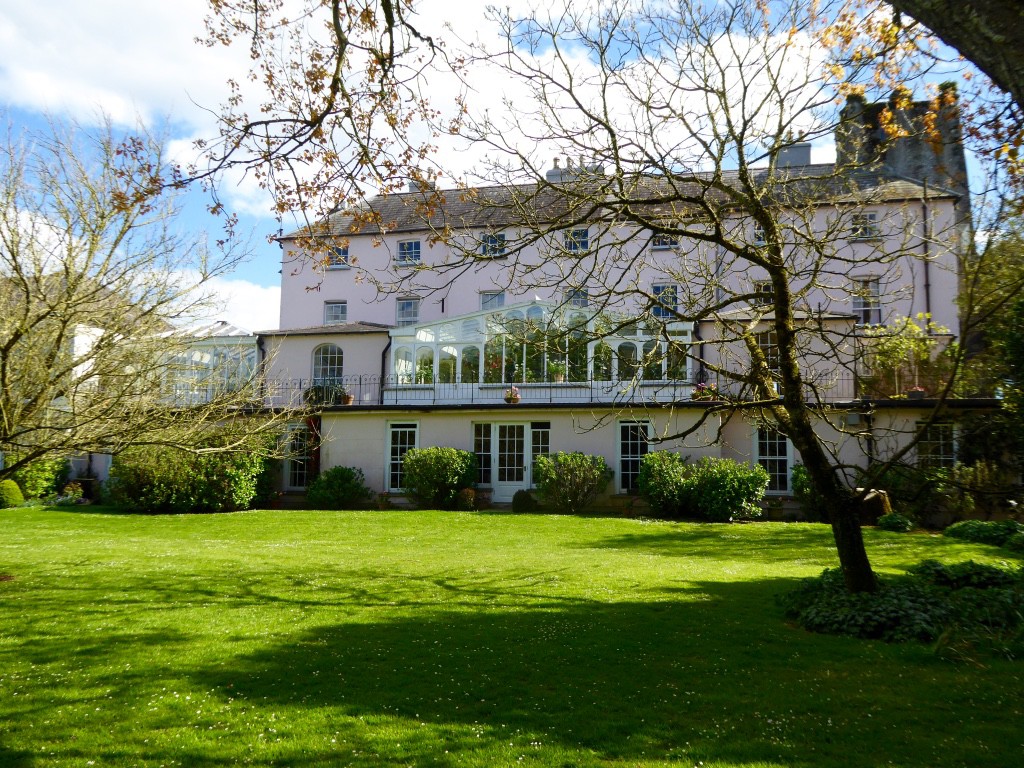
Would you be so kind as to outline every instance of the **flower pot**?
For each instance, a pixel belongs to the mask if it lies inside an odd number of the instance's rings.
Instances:
[[[507,395],[504,399],[507,404],[518,404],[520,401],[520,396]]]
[[[564,383],[565,379],[565,374],[557,373],[552,375],[552,381],[555,383]]]
[[[912,400],[920,400],[924,399],[925,393],[923,390],[911,390],[906,393],[908,398]]]
[[[353,394],[346,394],[341,397],[342,406],[349,406],[353,404],[355,399]]]

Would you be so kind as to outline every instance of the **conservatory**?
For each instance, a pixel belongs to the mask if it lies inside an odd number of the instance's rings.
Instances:
[[[391,330],[390,368],[383,392],[384,403],[401,404],[425,401],[454,403],[495,402],[521,399],[528,402],[663,402],[689,398],[692,389],[689,353],[693,324],[666,321],[656,318],[640,319],[588,313],[586,309],[535,301]]]

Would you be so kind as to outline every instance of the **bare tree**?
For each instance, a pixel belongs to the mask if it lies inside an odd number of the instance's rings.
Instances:
[[[429,167],[436,113],[426,95],[426,74],[435,70],[458,71],[460,62],[447,56],[442,42],[422,30],[412,0],[304,0],[294,3],[277,0],[211,0],[205,35],[197,41],[208,46],[246,46],[253,62],[245,82],[229,81],[230,96],[217,110],[219,137],[198,142],[207,163],[190,169],[192,176],[205,179],[216,196],[217,179],[230,170],[251,174],[273,197],[277,213],[307,215],[312,222],[336,209],[358,203],[369,188],[394,192],[411,180],[430,180],[438,171]]]
[[[211,362],[198,383],[191,336],[183,330],[209,310],[208,281],[238,265],[240,252],[209,253],[204,245],[176,234],[173,179],[160,142],[144,136],[119,139],[110,127],[95,134],[82,134],[54,125],[50,134],[9,138],[0,152],[0,430],[0,449],[6,456],[2,477],[35,459],[84,452],[116,453],[128,445],[159,444],[194,450],[239,450],[274,425],[278,417],[246,416],[259,401],[255,370],[242,364],[229,371]]]
[[[968,223],[965,207],[954,205],[965,179],[943,163],[957,153],[955,137],[934,126],[903,92],[882,110],[868,104],[857,84],[871,75],[829,55],[828,39],[838,6],[684,2],[666,5],[623,0],[517,17],[495,10],[507,43],[500,51],[479,50],[475,66],[491,66],[530,92],[509,103],[505,123],[488,116],[467,119],[467,136],[489,148],[494,162],[479,175],[502,185],[475,200],[503,225],[511,285],[559,291],[566,286],[587,286],[592,313],[610,318],[612,332],[639,320],[667,343],[647,349],[638,370],[660,355],[683,354],[724,386],[695,429],[712,420],[742,418],[776,427],[793,442],[830,516],[847,585],[852,591],[872,591],[876,584],[858,525],[864,494],[854,491],[854,467],[844,452],[852,442],[882,442],[834,404],[856,399],[850,386],[862,355],[859,325],[871,321],[880,301],[922,308],[922,273],[956,283],[959,251]],[[915,181],[886,171],[882,162],[896,141],[929,129],[933,145],[953,147]],[[838,135],[837,163],[813,166],[806,141]],[[892,425],[902,435],[886,459],[901,459],[935,415],[920,423]],[[871,273],[856,311],[850,311],[851,274]],[[571,158],[566,166],[545,174],[544,155],[556,151]],[[448,220],[437,235],[457,244],[458,222]],[[954,109],[936,94],[937,110],[955,124]],[[699,335],[681,341],[676,329],[691,323]],[[651,283],[652,273],[671,286],[671,296]],[[873,133],[861,119],[864,111],[876,111]],[[940,197],[948,203],[940,221],[932,207]],[[463,249],[469,263],[480,258],[479,248]],[[951,379],[944,379],[938,398],[950,393]],[[890,142],[876,142],[888,124]]]

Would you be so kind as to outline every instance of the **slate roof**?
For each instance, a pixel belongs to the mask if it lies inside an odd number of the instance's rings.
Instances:
[[[647,175],[625,178],[589,173],[571,181],[400,193],[374,197],[358,209],[332,214],[322,225],[292,231],[279,239],[347,237],[353,235],[433,231],[494,230],[512,226],[541,228],[609,219],[633,213],[646,218],[678,218],[698,213],[703,205],[723,210],[738,204],[742,189],[737,171],[671,177]],[[831,163],[776,169],[776,180],[770,190],[780,204],[796,206],[819,203],[834,205],[868,204],[920,199],[926,190],[921,183],[878,170],[839,175]],[[928,187],[929,199],[957,197],[954,192]],[[767,169],[753,171],[756,184],[766,184]]]
[[[318,335],[344,335],[386,333],[394,326],[379,323],[365,322],[352,322],[333,325],[324,325],[300,328],[281,329],[258,331],[257,334],[264,337]]]

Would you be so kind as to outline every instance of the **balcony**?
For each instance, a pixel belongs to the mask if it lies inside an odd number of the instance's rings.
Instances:
[[[265,401],[268,406],[288,408],[305,407],[335,408],[346,406],[452,406],[504,404],[507,391],[514,386],[518,389],[521,405],[559,404],[574,405],[639,406],[686,402],[693,400],[751,400],[750,389],[725,376],[705,376],[701,386],[687,380],[618,381],[596,380],[565,382],[525,382],[494,384],[468,383],[409,383],[403,376],[353,375],[325,381],[302,379],[268,381],[265,386]],[[827,403],[848,402],[859,397],[856,377],[845,371],[809,376],[808,400]]]

